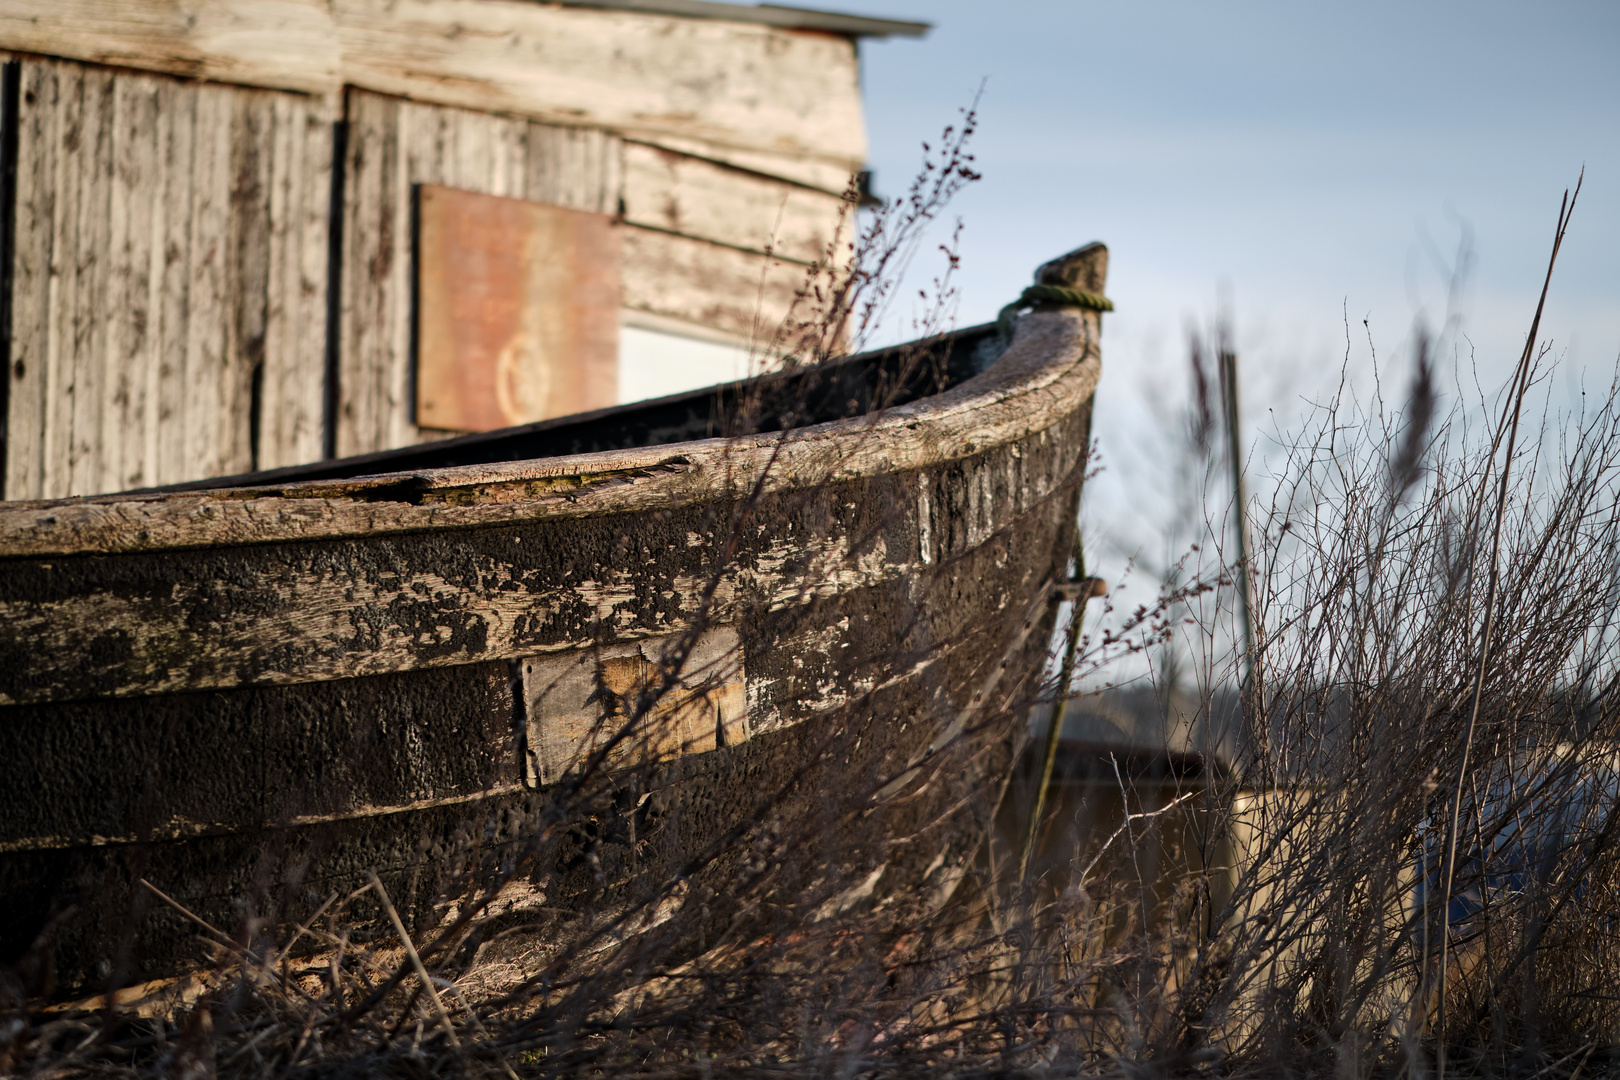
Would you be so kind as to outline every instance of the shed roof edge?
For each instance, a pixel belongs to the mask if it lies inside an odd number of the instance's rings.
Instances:
[[[716,0],[561,0],[563,6],[629,11],[760,24],[787,29],[808,29],[825,31],[855,37],[924,36],[933,26],[927,22],[889,19],[771,4],[750,5],[720,2]]]

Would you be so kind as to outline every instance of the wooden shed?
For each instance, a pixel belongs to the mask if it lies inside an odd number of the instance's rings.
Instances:
[[[676,0],[588,0],[550,5],[521,0],[9,0],[0,11],[0,421],[0,497],[35,500],[142,488],[364,453],[607,405],[729,378],[835,236],[865,155],[857,48],[860,37],[924,32],[926,25],[777,7]]]

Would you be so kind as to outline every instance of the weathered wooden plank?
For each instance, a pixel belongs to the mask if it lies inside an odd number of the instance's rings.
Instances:
[[[103,475],[94,492],[116,491],[125,488],[126,458],[135,457],[133,465],[139,469],[139,448],[131,455],[128,439],[131,420],[139,431],[138,402],[131,401],[131,367],[141,359],[138,337],[142,335],[144,320],[131,319],[128,307],[133,298],[134,264],[144,264],[142,238],[131,238],[140,229],[130,218],[140,216],[138,175],[144,158],[137,104],[140,76],[122,75],[110,80],[112,106],[109,126],[111,163],[108,176],[107,243],[102,285],[108,302],[102,314],[105,355],[96,358],[102,367],[97,381],[103,400],[101,422],[95,438],[103,460]]]
[[[392,353],[391,330],[395,320],[393,310],[400,299],[393,281],[400,236],[410,227],[398,197],[400,114],[402,101],[352,90],[347,97],[348,127],[342,250],[344,263],[340,279],[342,293],[339,404],[336,449],[339,457],[362,453],[387,445],[388,383]]]
[[[726,331],[768,350],[774,334],[795,305],[795,294],[807,282],[805,266],[696,239],[628,226],[625,230],[623,294],[626,307]],[[806,318],[810,309],[802,304],[795,317]]]
[[[271,826],[369,816],[406,806],[436,803],[521,785],[523,774],[509,664],[491,663],[428,671],[387,679],[331,682],[265,690],[10,708],[0,729],[0,769],[37,770],[28,783],[0,783],[0,852],[114,842],[156,829],[164,836],[195,836],[237,829],[244,821]],[[163,792],[164,805],[157,815],[142,814],[154,792]]]
[[[528,157],[525,197],[575,209],[614,214],[622,187],[622,142],[616,137],[598,130],[531,123],[527,133]]]
[[[270,184],[267,298],[261,404],[262,414],[256,458],[260,468],[272,468],[318,460],[322,451],[327,284],[332,142],[331,119],[315,101],[277,94],[272,99],[274,133]]]
[[[720,148],[702,140],[668,133],[643,134],[636,133],[626,139],[715,163],[793,182],[832,196],[842,197],[856,193],[852,186],[860,166],[844,160],[831,161],[782,154],[765,150],[752,150],[728,147]]]
[[[300,433],[308,440],[310,398],[299,393],[309,371],[301,368],[294,344],[301,313],[301,264],[303,173],[305,166],[302,117],[287,100],[273,102],[269,200],[269,235],[265,343],[260,398],[261,422],[253,457],[261,469],[312,460],[297,453]]]
[[[640,143],[626,143],[623,151],[625,221],[759,252],[767,251],[809,263],[827,257],[835,232],[841,228],[846,243],[854,226],[853,215],[844,213],[848,205],[839,197]]]
[[[345,481],[223,493],[189,493],[0,505],[0,556],[45,556],[262,543],[294,539],[367,536],[617,513],[645,513],[752,492],[792,489],[856,477],[907,471],[971,456],[997,444],[1036,437],[1079,408],[1094,391],[1099,370],[1096,313],[1032,313],[1019,321],[1016,339],[992,372],[928,401],[892,408],[878,417],[834,422],[790,433],[682,443],[678,461],[662,446],[526,461],[410,472],[375,481]],[[401,484],[408,487],[411,501],[398,501]],[[1066,452],[1084,454],[1083,441]]]
[[[42,491],[46,498],[66,496],[71,490],[69,464],[72,432],[73,362],[73,308],[77,282],[77,237],[81,195],[78,178],[83,166],[83,69],[78,65],[53,65],[56,90],[50,137],[56,148],[55,171],[51,181],[56,193],[50,245],[48,336]]]
[[[340,0],[332,6],[342,47],[344,77],[351,83],[387,93],[565,123],[698,138],[715,145],[834,161],[852,170],[866,155],[855,52],[852,41],[831,35],[794,34],[755,25],[473,0]]]
[[[109,465],[104,415],[110,408],[113,387],[107,349],[113,158],[114,72],[90,67],[83,73],[78,182],[79,200],[73,251],[75,281],[71,317],[71,387],[70,430],[67,469],[69,494],[92,494],[117,489]]]
[[[418,183],[435,183],[456,174],[458,122],[468,115],[461,110],[444,109],[403,101],[398,112],[397,159],[384,197],[390,200],[394,217],[400,223],[388,239],[391,243],[387,277],[378,283],[388,291],[387,324],[378,327],[378,339],[387,351],[379,352],[377,377],[381,383],[380,403],[386,411],[378,418],[381,437],[375,449],[409,445],[433,436],[418,425],[415,413],[413,338],[415,333],[413,295],[415,190]]]
[[[209,476],[229,472],[229,458],[223,451],[229,440],[228,432],[246,418],[223,412],[232,402],[228,353],[232,318],[229,306],[231,136],[234,109],[233,92],[227,87],[204,85],[196,89],[190,235],[190,248],[185,262],[189,271],[183,426],[186,447],[181,468],[189,476]]]
[[[328,342],[330,237],[333,228],[342,226],[332,218],[332,181],[335,117],[330,99],[323,99],[320,109],[308,102],[302,113],[303,128],[300,209],[292,221],[298,232],[298,273],[299,319],[294,334],[289,326],[277,353],[296,358],[283,364],[284,369],[296,367],[302,374],[296,378],[300,399],[297,423],[278,422],[278,438],[285,449],[284,457],[305,461],[319,460],[323,452]],[[287,281],[287,295],[291,295],[293,282]],[[273,330],[269,341],[278,341]],[[288,259],[289,274],[294,264]]]
[[[232,96],[226,303],[230,318],[226,357],[225,400],[221,414],[235,422],[221,432],[224,472],[255,469],[256,438],[263,423],[262,391],[269,271],[270,156],[273,125],[272,95],[262,91],[237,90]]]
[[[526,196],[528,168],[528,122],[508,117],[495,117],[492,129],[490,194],[520,198]]]
[[[339,81],[340,52],[325,5],[311,0],[221,0],[204,4],[188,4],[178,0],[133,3],[111,0],[14,0],[0,10],[0,41],[17,50],[175,75],[312,92],[324,91]]]
[[[80,754],[45,756],[41,782],[70,796],[45,802],[0,788],[0,852],[191,837],[235,829],[294,825],[365,817],[554,782],[570,769],[666,656],[676,637],[664,635],[528,657],[514,681],[508,663],[490,662],[394,673],[380,679],[331,681],[226,692],[10,707],[0,734],[0,761],[22,761],[40,753],[42,742],[79,747]],[[812,612],[797,611],[785,635],[747,642],[736,625],[712,626],[699,637],[682,670],[679,687],[642,720],[615,759],[704,753],[824,716],[883,686],[942,679],[942,667],[974,644],[960,638],[936,643],[924,661],[896,672],[875,657],[863,661],[847,642],[849,609],[871,599],[853,592]],[[120,813],[151,784],[169,796],[162,815],[138,822]],[[126,747],[121,757],[96,752],[111,736]],[[192,737],[177,745],[171,734],[181,724],[191,724]],[[191,783],[212,767],[212,784]],[[91,790],[95,797],[71,798],[71,790]],[[516,719],[525,720],[521,754]]]
[[[837,161],[848,171],[865,153],[853,43],[829,36],[787,34],[755,26],[652,17],[642,13],[584,11],[450,0],[386,5],[378,0],[356,0],[334,6],[345,53],[345,79],[356,85],[438,103],[516,113],[554,122],[694,137],[715,145]]]
[[[147,262],[145,271],[147,290],[146,300],[145,351],[139,377],[144,404],[144,416],[139,438],[143,475],[137,487],[158,483],[162,400],[160,395],[162,354],[161,337],[167,226],[165,200],[171,163],[167,159],[173,118],[165,114],[166,92],[174,80],[154,77],[151,81],[152,121],[150,135],[151,163],[146,185],[148,219],[144,246]]]
[[[47,410],[51,349],[51,314],[53,246],[58,196],[56,160],[60,145],[56,137],[58,81],[53,65],[26,58],[20,71],[18,153],[13,242],[11,367],[6,376],[9,380],[6,468],[3,497],[13,499],[41,498],[53,493],[46,490]]]
[[[103,490],[138,488],[151,482],[155,472],[148,458],[148,434],[155,426],[149,412],[150,331],[155,326],[153,268],[154,215],[156,196],[161,192],[157,108],[158,78],[123,73],[115,81],[114,130],[114,167],[111,197],[110,299],[107,336],[109,406],[104,414],[101,439],[109,460]]]
[[[167,80],[160,87],[159,120],[163,168],[160,194],[160,224],[161,270],[157,276],[158,299],[154,334],[153,399],[156,403],[154,433],[155,483],[177,483],[191,475],[187,430],[190,387],[188,367],[192,243],[193,201],[198,94],[196,85]]]
[[[199,6],[178,0],[13,0],[0,14],[0,47],[260,87],[334,95],[345,84],[431,103],[507,113],[559,124],[605,128],[839,192],[866,152],[854,42],[841,36],[649,13],[560,8],[507,0],[348,0],[330,5],[313,0],[223,0]]]
[[[495,129],[502,120],[492,115],[461,110],[444,110],[440,117],[440,129],[445,136],[444,159],[441,164],[440,174],[447,185],[490,194],[510,194],[497,188],[504,183],[504,178],[497,178],[494,158],[495,148]]]
[[[84,196],[80,177],[86,167],[84,150],[85,138],[84,70],[65,66],[59,70],[59,113],[54,138],[58,139],[57,174],[54,180],[58,187],[56,227],[51,246],[52,260],[49,379],[47,405],[46,496],[59,497],[72,493],[73,411],[75,389],[74,370],[75,309],[79,283],[79,219]]]
[[[0,600],[0,621],[8,628],[0,643],[0,704],[148,694],[249,685],[285,685],[496,660],[680,632],[700,609],[711,581],[700,552],[716,538],[700,535],[701,510],[680,517],[673,536],[652,537],[632,519],[551,523],[543,531],[506,529],[445,544],[436,538],[400,539],[385,545],[329,550],[299,545],[256,551],[249,561],[230,551],[199,551],[178,562],[172,557],[133,557],[104,588],[92,589],[53,566],[15,564],[8,592],[23,598]],[[713,617],[726,622],[743,596],[777,609],[911,578],[920,570],[913,552],[837,531],[818,537],[795,531],[760,542],[712,593]],[[637,545],[640,557],[620,569],[610,555],[627,544]],[[819,495],[830,514],[841,500],[857,512],[847,495],[832,487]]]

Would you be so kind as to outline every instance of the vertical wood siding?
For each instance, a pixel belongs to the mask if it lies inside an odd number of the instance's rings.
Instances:
[[[331,120],[319,100],[299,95],[200,83],[60,61],[24,58],[21,73],[12,310],[13,334],[5,498],[48,498],[113,491],[314,460],[320,456]]]
[[[327,345],[328,271],[333,146],[331,116],[308,101],[288,94],[272,97],[274,128],[269,205],[268,271],[263,388],[264,416],[259,435],[259,468],[273,468],[316,460],[322,456],[324,416],[324,358]]]
[[[66,61],[21,58],[8,420],[3,497],[47,498],[125,490],[318,460],[329,437],[339,456],[403,446],[448,434],[418,427],[414,413],[414,191],[427,183],[625,216],[624,306],[749,339],[768,335],[789,309],[807,261],[821,254],[839,218],[840,199],[751,172],[622,141],[616,134],[416,102],[350,87],[341,101],[347,125],[340,224],[333,220],[333,101],[292,93],[201,82]],[[338,305],[336,387],[326,386],[327,317],[334,298]],[[330,230],[342,228],[340,282],[329,283]]]

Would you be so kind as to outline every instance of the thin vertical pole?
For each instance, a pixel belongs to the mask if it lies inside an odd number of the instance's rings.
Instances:
[[[1027,822],[1019,859],[1018,878],[1021,883],[1025,878],[1045,804],[1061,736],[1063,720],[1078,648],[1086,603],[1092,594],[1092,584],[1086,575],[1081,537],[1077,527],[1073,558],[1075,566],[1074,581],[1081,583],[1081,591],[1074,596],[1047,735],[1041,772],[1034,803]]]
[[[1268,742],[1253,623],[1255,607],[1249,539],[1248,504],[1244,470],[1239,401],[1240,402],[1236,354],[1228,342],[1222,341],[1219,358],[1224,397],[1237,551],[1236,570],[1245,661],[1244,688],[1254,707],[1255,719],[1251,726],[1256,745],[1264,755]]]

